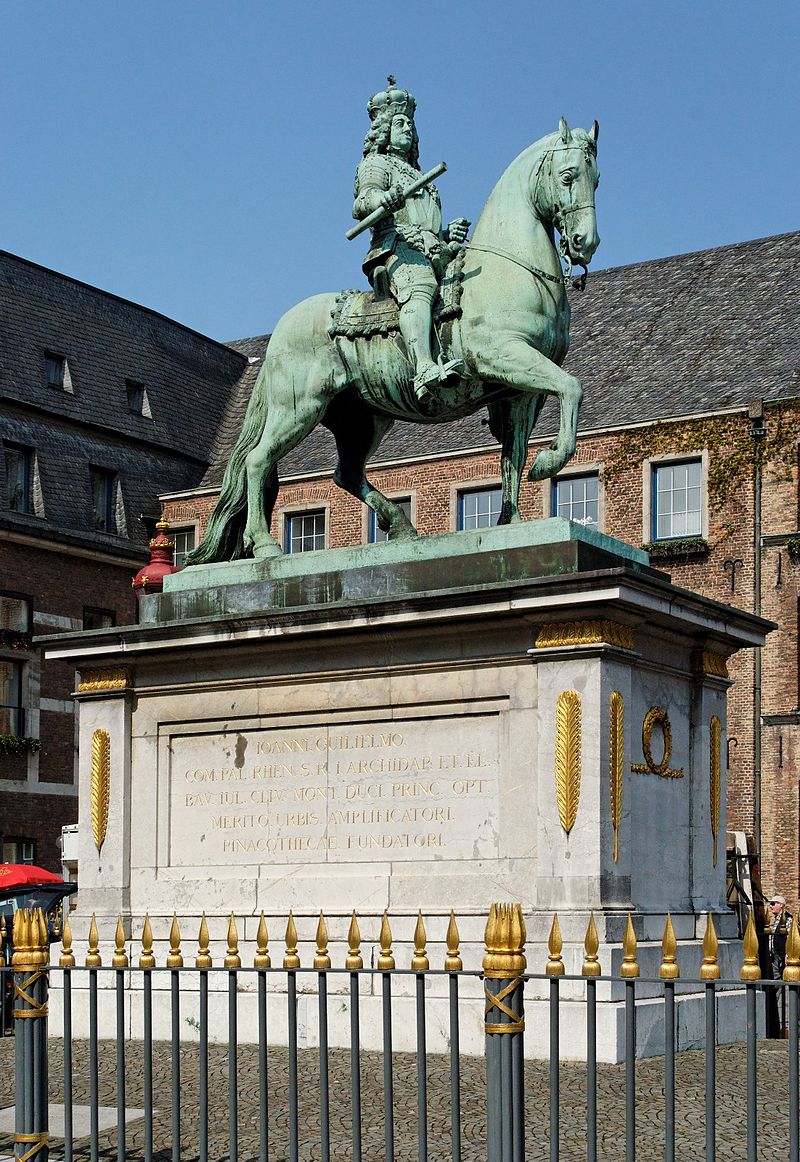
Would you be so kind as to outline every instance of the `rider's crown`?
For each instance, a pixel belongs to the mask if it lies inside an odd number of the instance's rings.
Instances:
[[[390,75],[386,90],[382,90],[370,98],[367,108],[371,120],[374,121],[378,114],[388,108],[391,110],[392,115],[404,114],[413,119],[416,106],[415,98],[407,91],[396,87],[396,79]]]

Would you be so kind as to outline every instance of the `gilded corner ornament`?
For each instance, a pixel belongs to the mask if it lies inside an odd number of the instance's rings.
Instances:
[[[545,624],[540,627],[535,644],[536,649],[605,644],[628,650],[635,650],[635,639],[633,631],[629,626],[610,620],[597,619]]]
[[[662,707],[655,706],[650,708],[644,718],[642,730],[642,748],[645,762],[630,765],[633,773],[651,773],[663,778],[684,778],[683,768],[673,768],[669,766],[672,750],[671,725],[667,711]],[[656,726],[660,726],[663,734],[663,755],[660,762],[656,763],[652,751],[653,733]]]
[[[97,669],[81,671],[80,679],[77,687],[78,693],[96,693],[127,689],[130,685],[130,671],[125,667],[115,667],[117,668]]]
[[[713,841],[713,866],[717,867],[718,851],[718,838],[720,818],[721,792],[721,761],[722,727],[721,719],[716,715],[712,715],[710,723],[709,789],[709,798],[711,829]]]
[[[609,754],[610,803],[611,817],[614,834],[614,849],[613,853],[614,863],[618,862],[619,848],[619,828],[621,818],[623,795],[624,741],[624,697],[619,691],[613,691],[610,699]]]
[[[566,690],[559,695],[556,704],[555,778],[556,784],[556,798],[561,825],[568,836],[576,821],[580,795],[581,775],[581,720],[582,714],[580,694],[573,690]]]
[[[106,836],[110,795],[110,736],[106,730],[98,729],[92,734],[91,755],[91,788],[90,792],[92,833],[99,854]]]

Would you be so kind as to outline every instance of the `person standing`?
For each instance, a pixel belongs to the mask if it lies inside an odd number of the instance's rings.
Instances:
[[[766,956],[762,963],[762,970],[765,977],[774,980],[781,980],[785,966],[787,938],[793,919],[792,915],[787,911],[785,897],[779,893],[769,898],[766,934]],[[765,991],[766,1013],[766,1037],[771,1038],[782,1038],[784,1034],[786,1012],[785,991],[776,987],[766,987]]]

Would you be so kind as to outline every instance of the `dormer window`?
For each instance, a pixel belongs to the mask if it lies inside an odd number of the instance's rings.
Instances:
[[[72,382],[66,357],[50,351],[44,351],[46,384],[50,387],[60,391],[73,392]]]
[[[128,407],[132,413],[143,416],[146,418],[152,418],[147,392],[144,384],[138,381],[126,379],[126,387]]]

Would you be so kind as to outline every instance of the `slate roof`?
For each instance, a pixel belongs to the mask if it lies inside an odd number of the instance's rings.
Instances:
[[[744,407],[754,397],[769,401],[800,396],[800,335],[796,305],[800,298],[800,231],[591,273],[584,294],[572,293],[571,351],[565,366],[582,380],[585,393],[579,430],[588,431],[647,421]],[[396,422],[373,459],[381,462],[488,447],[494,443],[480,413],[450,424],[424,425]],[[237,436],[259,366],[255,362],[233,389],[202,485],[217,487]],[[319,427],[281,464],[282,476],[331,470],[335,462],[335,444],[326,429]],[[547,437],[556,431],[557,409],[551,399],[543,410],[534,436]],[[268,335],[231,343],[237,350],[262,359]]]
[[[44,503],[44,518],[1,512],[2,524],[28,532],[76,534],[96,546],[116,551],[147,543],[147,532],[138,515],[159,513],[158,494],[197,487],[210,460],[213,443],[222,426],[225,407],[235,385],[251,369],[244,354],[154,312],[0,250],[0,438],[35,449]],[[88,467],[103,467],[120,475],[129,536],[115,537],[95,532]],[[47,386],[44,352],[66,357],[72,391]],[[144,384],[152,419],[129,410],[126,378]],[[4,464],[0,455],[0,496],[5,497]]]

